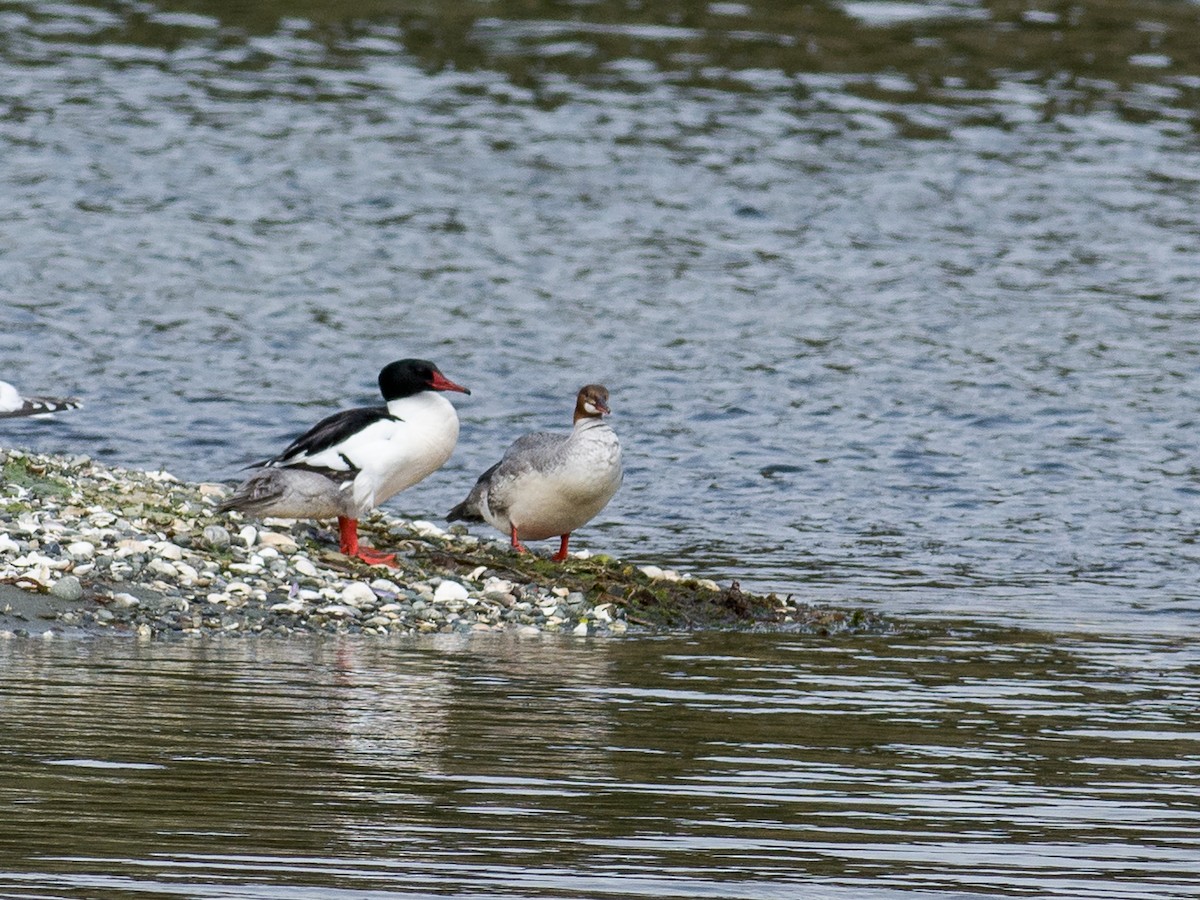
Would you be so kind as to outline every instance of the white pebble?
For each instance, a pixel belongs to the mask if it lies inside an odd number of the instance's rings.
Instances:
[[[316,567],[310,559],[301,556],[293,559],[292,566],[299,574],[309,577],[316,577],[318,573]]]
[[[118,593],[113,595],[108,605],[117,608],[131,608],[140,606],[140,600],[136,597],[128,593]]]
[[[49,567],[42,565],[37,565],[22,572],[21,578],[31,580],[44,587],[49,587],[53,580]]]
[[[175,566],[171,563],[159,558],[156,558],[151,560],[146,567],[146,571],[164,578],[174,578],[178,577],[178,572]]]
[[[411,523],[411,530],[422,537],[440,537],[445,535],[446,533],[442,528],[430,522],[422,520],[418,520]]]
[[[511,581],[493,577],[488,579],[483,586],[483,592],[486,594],[494,594],[501,595],[511,593],[514,587]]]
[[[183,558],[183,550],[177,545],[167,541],[162,541],[154,544],[154,550],[160,558],[173,561],[177,561]]]
[[[303,612],[306,608],[305,604],[301,599],[297,598],[289,601],[273,604],[269,610],[273,612],[284,612],[296,614]]]
[[[588,632],[588,626],[586,622],[580,622],[573,630],[573,634],[577,636],[587,636]]]
[[[439,584],[434,592],[433,597],[435,602],[443,603],[448,601],[461,600],[466,600],[469,595],[467,588],[463,585],[457,582],[449,580],[444,580]]]
[[[66,546],[67,552],[73,557],[80,559],[90,559],[94,558],[96,548],[94,544],[89,541],[81,541],[72,542]],[[0,539],[0,550],[5,549],[1,538]]]
[[[367,585],[361,582],[352,582],[342,591],[339,597],[340,603],[357,608],[374,603],[377,599],[373,590]]]
[[[247,548],[253,547],[257,540],[258,531],[253,525],[245,525],[239,532],[239,537]]]
[[[258,537],[259,543],[284,553],[290,553],[295,552],[298,548],[298,544],[290,535],[274,532],[262,531]]]
[[[321,614],[341,618],[358,618],[360,615],[360,611],[354,607],[341,604],[331,604],[318,609],[317,612]]]
[[[639,566],[639,569],[643,574],[652,579],[662,579],[665,574],[663,569],[654,565]]]
[[[481,565],[474,569],[467,577],[467,580],[476,581],[486,572],[488,567]]]

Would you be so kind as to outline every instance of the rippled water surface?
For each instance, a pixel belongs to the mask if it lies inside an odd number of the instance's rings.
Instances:
[[[213,645],[107,642],[0,644],[0,665],[12,662],[0,704],[0,897],[228,897],[816,897],[983,896],[1182,898],[1200,894],[1200,659],[1193,644],[1091,641],[957,629],[882,639],[731,635],[589,642],[560,639],[456,638],[438,641],[242,642]]]
[[[388,504],[401,514],[438,519],[518,431],[567,425],[572,393],[587,380],[608,383],[629,469],[625,488],[577,545],[894,615],[886,638],[747,634],[595,641],[501,638],[144,644],[108,641],[0,640],[0,896],[18,898],[749,897],[876,898],[930,896],[1189,898],[1200,895],[1200,708],[1197,411],[1200,400],[1199,7],[1193,3],[607,2],[33,2],[0,0],[0,376],[32,392],[82,394],[86,408],[53,421],[3,423],[0,444],[79,453],[194,480],[226,480],[332,409],[372,401],[379,366],[400,356],[427,356],[475,393],[458,399],[463,435],[449,466]]]
[[[65,450],[199,480],[229,479],[330,410],[373,400],[378,367],[402,355],[429,356],[475,393],[458,401],[464,423],[459,449],[445,470],[389,504],[402,514],[438,519],[519,431],[567,425],[573,391],[587,380],[609,383],[630,466],[626,489],[577,544],[825,600],[1091,628],[1193,630],[1200,612],[1195,436],[1200,368],[1200,218],[1196,112],[1200,95],[1196,4],[1094,2],[1053,9],[1004,3],[372,3],[2,3],[0,7],[0,275],[3,376],[31,391],[69,390],[87,398],[87,410],[53,423],[5,424],[2,442]]]

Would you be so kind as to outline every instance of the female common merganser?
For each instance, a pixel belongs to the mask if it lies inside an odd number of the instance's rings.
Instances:
[[[596,516],[616,493],[623,479],[621,446],[615,433],[601,418],[610,412],[606,387],[592,383],[579,390],[574,415],[574,429],[568,434],[537,432],[521,436],[507,450],[500,461],[482,474],[466,499],[448,513],[447,520],[485,521],[510,537],[512,546],[520,553],[527,552],[520,540],[539,540],[557,535],[562,537],[559,550],[552,558],[558,562],[566,558],[570,534]]]
[[[306,518],[338,518],[341,552],[374,565],[395,565],[395,557],[358,544],[357,520],[401,490],[414,485],[442,466],[453,452],[460,427],[454,406],[439,392],[454,391],[470,394],[469,390],[447,379],[433,362],[405,358],[382,368],[378,381],[386,406],[355,408],[330,415],[291,443],[279,456],[254,464],[259,470],[238,487],[230,497],[218,506],[218,511],[239,510],[257,517]]]
[[[81,404],[77,398],[70,397],[64,398],[41,396],[23,397],[14,386],[4,381],[0,381],[0,417],[41,416],[60,411],[78,408]]]

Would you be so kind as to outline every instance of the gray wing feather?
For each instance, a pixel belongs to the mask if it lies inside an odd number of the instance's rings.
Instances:
[[[482,509],[485,502],[495,513],[504,514],[507,509],[504,487],[521,474],[531,471],[546,471],[552,468],[569,436],[547,432],[534,432],[520,437],[510,445],[499,462],[487,469],[479,478],[466,499],[453,508],[447,515],[447,520],[483,521]]]

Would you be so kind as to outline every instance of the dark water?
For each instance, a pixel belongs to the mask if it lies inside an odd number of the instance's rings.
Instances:
[[[1083,642],[1033,634],[962,631],[830,641],[769,635],[724,635],[602,642],[506,639],[327,643],[245,642],[204,647],[103,642],[0,644],[3,661],[21,664],[0,701],[0,896],[18,898],[379,898],[423,896],[530,898],[822,898],[944,896],[1191,898],[1200,893],[1200,659],[1195,646],[1159,641]]]
[[[80,453],[195,480],[226,479],[335,407],[372,401],[377,368],[398,356],[427,355],[475,393],[458,401],[463,436],[448,467],[389,504],[399,513],[437,519],[518,431],[566,424],[572,393],[587,380],[609,384],[629,466],[626,488],[577,545],[830,602],[863,603],[898,617],[895,635],[830,639],[758,634],[587,641],[506,639],[152,644],[0,640],[0,896],[28,898],[738,897],[1194,897],[1200,894],[1200,710],[1197,410],[1200,405],[1200,7],[1190,3],[517,3],[0,2],[0,376],[30,391],[80,393],[88,406],[52,422],[5,422],[0,443]]]

